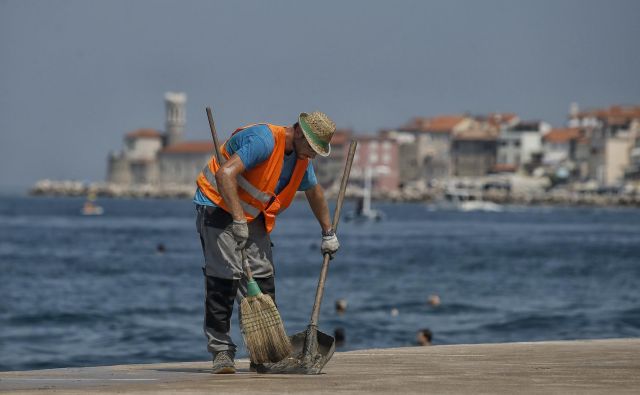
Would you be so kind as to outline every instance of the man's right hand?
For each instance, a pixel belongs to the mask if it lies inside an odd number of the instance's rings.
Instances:
[[[238,249],[243,249],[245,246],[248,239],[249,235],[248,225],[246,219],[240,221],[234,220],[232,224],[231,229],[232,234],[238,245]]]

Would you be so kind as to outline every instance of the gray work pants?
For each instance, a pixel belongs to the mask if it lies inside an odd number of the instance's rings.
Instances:
[[[239,305],[246,292],[246,278],[242,267],[241,254],[231,232],[232,217],[222,209],[196,205],[197,216],[196,226],[200,239],[205,261],[203,271],[205,275],[205,311],[204,330],[207,341],[207,350],[214,354],[220,351],[227,350],[235,353],[236,347],[230,335],[230,322],[235,298]],[[249,237],[245,250],[254,277],[263,292],[269,294],[275,299],[274,272],[272,260],[271,240],[264,226],[264,218],[260,216],[253,221],[249,223]]]

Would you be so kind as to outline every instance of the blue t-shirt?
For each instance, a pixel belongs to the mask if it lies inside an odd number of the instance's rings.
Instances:
[[[226,144],[227,151],[230,155],[237,154],[241,160],[246,170],[251,169],[269,158],[275,146],[274,137],[267,125],[255,125],[233,135]],[[281,173],[279,177],[275,192],[276,194],[280,193],[288,183],[292,175],[297,158],[294,151],[290,155],[285,154]],[[304,191],[316,185],[317,181],[311,161],[310,160],[298,190]],[[215,206],[215,204],[203,194],[199,187],[197,189],[193,201],[197,204]]]

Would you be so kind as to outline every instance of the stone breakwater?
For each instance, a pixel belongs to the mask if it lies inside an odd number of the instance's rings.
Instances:
[[[495,192],[489,191],[483,195],[483,199],[500,204],[543,205],[560,205],[583,206],[623,206],[640,207],[640,193],[619,193],[615,194],[609,193],[585,192],[581,192],[563,189],[528,194]]]
[[[79,197],[94,195],[98,197],[121,198],[143,198],[174,199],[192,198],[195,191],[195,184],[187,185],[174,184],[154,185],[122,185],[102,182],[88,183],[77,181],[62,181],[40,180],[30,189],[29,194],[33,196],[58,196]],[[624,206],[640,207],[640,191],[635,191],[623,193],[605,193],[578,191],[567,188],[557,188],[549,190],[524,190],[518,191],[499,189],[490,189],[475,195],[476,199],[502,204],[532,205]],[[371,197],[376,201],[399,202],[438,202],[444,199],[445,193],[443,189],[430,188],[407,188],[400,190],[374,192]],[[348,186],[346,193],[347,198],[359,198],[363,196],[364,190],[357,186]],[[326,190],[326,196],[331,199],[338,195],[338,186],[334,185]]]
[[[77,181],[62,181],[40,180],[29,190],[29,194],[33,196],[81,197],[91,195],[99,197],[122,198],[186,198],[193,197],[195,190],[195,184],[191,185],[167,184],[161,186],[157,186],[148,184],[134,185],[122,185],[102,182],[94,183],[88,183]]]

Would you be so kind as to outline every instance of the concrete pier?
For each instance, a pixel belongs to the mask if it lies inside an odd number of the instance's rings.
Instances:
[[[512,394],[533,393],[556,394],[615,394],[640,392],[640,339],[618,339],[614,340],[572,341],[418,347],[367,350],[336,353],[321,375],[313,376],[287,375],[260,375],[249,371],[247,359],[238,361],[239,372],[234,375],[213,375],[209,373],[210,362],[193,362],[77,368],[14,372],[0,372],[0,392],[27,394],[53,392],[69,394],[81,393],[226,394],[381,394]]]

